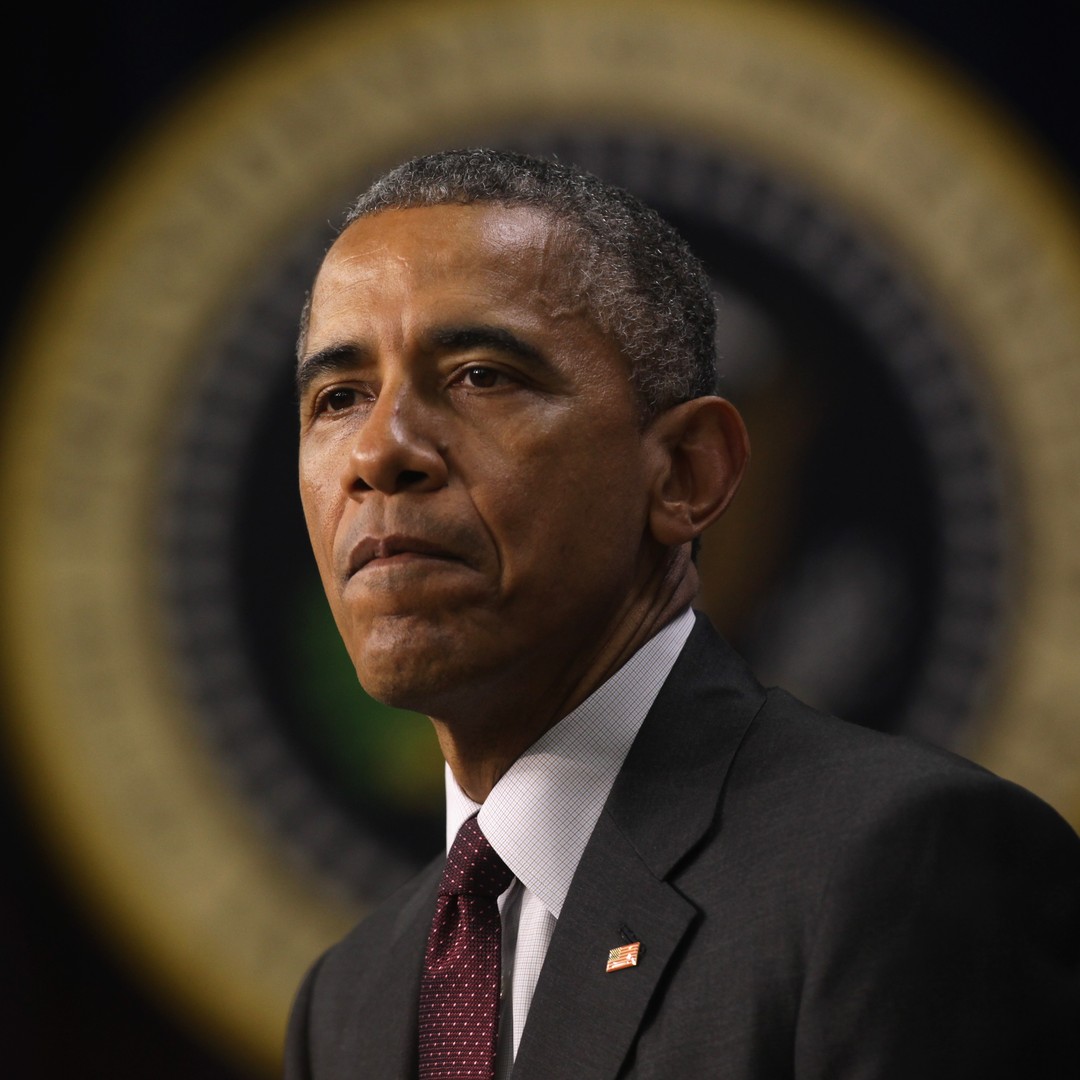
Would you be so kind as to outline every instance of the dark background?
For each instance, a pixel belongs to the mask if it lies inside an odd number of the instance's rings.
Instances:
[[[197,77],[226,62],[234,50],[273,26],[280,15],[311,9],[292,0],[114,1],[74,7],[61,17],[52,5],[34,5],[10,22],[5,61],[9,113],[7,263],[13,269],[0,317],[11,328],[66,225],[130,144],[154,128]],[[77,898],[68,894],[12,791],[11,766],[0,743],[0,966],[4,997],[0,1026],[5,1072],[22,1077],[143,1077],[242,1080],[242,1076],[163,1014],[122,969],[84,921]],[[847,5],[893,24],[970,78],[1029,134],[1075,188],[1080,180],[1080,143],[1075,112],[1080,15],[1076,3],[991,2],[965,9],[939,0],[880,0]],[[18,362],[5,348],[5,364]]]

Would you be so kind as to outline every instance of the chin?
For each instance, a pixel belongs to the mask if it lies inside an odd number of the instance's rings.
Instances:
[[[388,706],[436,716],[442,703],[451,701],[466,692],[478,673],[463,670],[460,658],[455,658],[451,650],[435,641],[424,643],[417,640],[418,634],[393,635],[392,640],[365,641],[363,648],[351,652],[358,679],[365,692],[373,698]]]
[[[459,677],[450,677],[446,672],[427,669],[419,671],[399,668],[389,671],[381,669],[358,671],[359,683],[369,696],[385,705],[435,718],[448,718],[470,710],[462,704],[468,701],[470,696],[468,683]]]

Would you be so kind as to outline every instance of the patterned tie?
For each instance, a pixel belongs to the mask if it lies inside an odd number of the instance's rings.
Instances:
[[[499,1003],[501,948],[500,917],[496,899],[509,885],[513,876],[484,836],[474,815],[463,824],[449,852],[426,950],[419,1009],[419,1080],[493,1080]]]

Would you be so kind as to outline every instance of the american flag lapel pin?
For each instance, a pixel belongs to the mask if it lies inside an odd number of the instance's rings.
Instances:
[[[641,942],[634,942],[609,950],[605,971],[608,973],[630,967],[634,967],[638,964],[641,947]]]

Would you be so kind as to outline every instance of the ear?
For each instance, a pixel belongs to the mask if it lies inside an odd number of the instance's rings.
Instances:
[[[721,397],[709,396],[694,399],[668,409],[653,420],[647,430],[657,449],[657,470],[653,479],[649,523],[653,538],[667,546],[681,545],[696,538],[723,513],[737,490],[749,460],[749,438],[741,416],[731,403]]]

